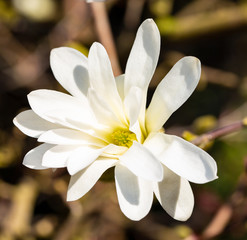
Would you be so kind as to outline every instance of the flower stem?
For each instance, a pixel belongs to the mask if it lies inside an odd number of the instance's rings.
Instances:
[[[112,33],[109,21],[107,14],[106,7],[104,2],[92,2],[90,4],[95,21],[95,26],[99,39],[99,41],[103,44],[107,51],[112,65],[114,75],[117,76],[121,74],[122,72],[120,67],[119,60],[117,55],[115,43],[114,42]]]

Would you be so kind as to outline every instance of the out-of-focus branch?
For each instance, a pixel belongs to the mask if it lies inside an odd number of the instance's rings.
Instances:
[[[156,22],[162,35],[168,36],[172,39],[181,41],[182,39],[186,39],[197,36],[207,35],[214,32],[225,31],[238,27],[243,26],[247,24],[247,4],[243,3],[235,6],[221,8],[213,11],[206,11],[202,13],[193,14],[188,16],[172,18],[167,18],[159,19],[158,18]]]
[[[11,236],[21,236],[26,234],[30,231],[30,227],[31,219],[33,214],[34,202],[36,200],[37,192],[37,184],[31,179],[25,179],[25,181],[21,182],[16,188],[14,191],[13,200],[11,208],[7,217],[4,223],[5,228],[5,232],[4,233]]]
[[[236,122],[218,129],[214,130],[197,137],[191,141],[193,144],[198,145],[205,143],[204,144],[219,137],[224,136],[231,133],[235,132],[247,126],[247,117],[240,121]]]
[[[126,29],[131,30],[135,30],[139,24],[140,22],[141,16],[145,2],[147,1],[145,0],[128,0],[127,3],[126,10],[124,18],[124,22]]]
[[[106,7],[104,2],[92,2],[90,4],[95,21],[95,26],[100,42],[103,44],[107,51],[112,65],[113,71],[115,76],[120,75],[122,72],[120,66],[118,57],[115,44],[113,38],[111,29],[109,21],[107,14]]]
[[[4,69],[4,73],[10,76],[14,80],[14,84],[10,81],[6,81],[4,82],[8,89],[11,89],[21,87],[36,87],[40,84],[44,85],[47,78],[42,78],[42,81],[37,81],[47,73],[45,73],[49,65],[47,57],[51,48],[63,45],[77,38],[80,33],[86,28],[89,19],[85,2],[83,6],[83,1],[71,0],[69,6],[65,5],[65,15],[57,24],[51,32],[45,38],[41,40],[39,45],[32,51],[29,50],[18,41],[13,35],[8,27],[2,22],[0,22],[0,35],[3,36],[0,40],[0,54],[6,62],[8,66]]]
[[[204,231],[203,231],[201,239],[210,239],[220,234],[224,229],[232,217],[233,209],[231,205],[227,203],[226,203],[222,205],[216,214],[213,219]]]
[[[235,190],[230,197],[228,201],[221,206],[211,221],[207,226],[202,232],[202,233],[198,235],[193,233],[184,239],[187,240],[206,240],[214,238],[223,232],[223,231],[232,218],[237,207],[238,208],[242,208],[243,204],[244,206],[246,201],[247,195],[246,197],[247,181],[247,174],[246,170],[247,162],[247,158],[244,159],[244,164],[245,170],[241,176],[240,177],[237,185]]]
[[[204,87],[209,83],[216,84],[224,87],[231,88],[235,88],[239,86],[240,80],[240,78],[235,74],[231,72],[204,65],[202,65],[202,69],[201,78],[198,87],[198,89],[206,88]],[[151,82],[150,86],[153,87],[157,87],[158,84],[172,66],[179,60],[185,56],[183,53],[176,51],[171,51],[167,52],[163,62],[160,63],[155,73],[154,78]]]

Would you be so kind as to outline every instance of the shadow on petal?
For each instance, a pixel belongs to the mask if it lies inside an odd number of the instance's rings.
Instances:
[[[139,187],[138,178],[127,168],[123,166],[121,166],[121,173],[117,174],[117,181],[119,186],[119,190],[121,191],[122,196],[124,196],[125,200],[129,202],[132,205],[138,205],[139,203],[140,195],[140,191]]]
[[[174,179],[166,179],[166,182],[163,184],[158,184],[158,189],[160,193],[164,192],[164,190],[167,190],[166,194],[165,192],[166,197],[161,197],[161,204],[165,209],[172,217],[175,216],[176,209],[180,191],[181,183],[181,179],[177,181],[174,181]],[[170,188],[172,188],[172,191],[170,191]]]
[[[73,73],[74,79],[77,86],[82,92],[85,96],[87,96],[87,92],[88,88],[90,85],[89,80],[89,76],[87,68],[78,65],[78,66],[75,67]]]
[[[180,177],[174,173],[164,166],[164,173],[165,177],[163,181],[158,183],[154,185],[154,191],[157,198],[160,203],[166,212],[172,217],[177,220],[185,221],[191,216],[194,204],[194,197],[189,183],[187,180]]]

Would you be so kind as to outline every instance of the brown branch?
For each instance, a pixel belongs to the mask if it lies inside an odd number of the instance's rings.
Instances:
[[[193,37],[197,37],[210,34],[217,32],[228,31],[237,27],[246,26],[247,22],[247,10],[246,3],[245,3],[234,6],[221,8],[210,11],[206,11],[201,13],[197,13],[186,16],[178,17],[172,19],[167,17],[163,18],[159,18],[156,22],[162,35],[168,36],[171,39],[180,41],[184,39],[188,39]]]
[[[95,26],[100,42],[103,44],[107,51],[111,62],[114,74],[116,76],[120,75],[122,73],[119,62],[118,58],[115,44],[113,38],[112,33],[107,14],[106,7],[104,2],[93,2],[91,3],[90,3],[94,17],[95,21]]]
[[[229,222],[231,218],[233,213],[233,209],[231,205],[227,203],[226,203],[222,205],[212,220],[203,232],[201,236],[201,239],[210,239],[218,235],[224,230],[226,226]]]
[[[203,143],[206,143],[215,139],[219,137],[224,136],[237,131],[247,126],[246,123],[246,118],[245,118],[241,121],[239,121],[226,126],[220,128],[209,132],[197,137],[193,140],[191,142],[196,145],[199,145]]]
[[[35,181],[29,178],[26,178],[18,185],[14,189],[11,208],[3,224],[4,224],[4,233],[10,236],[22,236],[26,234],[30,231],[30,225],[32,217],[34,205],[38,191],[38,189],[37,185]]]
[[[126,29],[130,30],[134,30],[138,27],[139,23],[140,25],[141,15],[143,11],[144,5],[146,1],[147,0],[128,0],[127,2],[125,15],[124,18],[124,22]]]

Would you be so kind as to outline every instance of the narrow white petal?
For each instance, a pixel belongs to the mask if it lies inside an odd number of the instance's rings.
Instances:
[[[90,135],[76,130],[68,129],[53,129],[55,130],[50,130],[42,134],[38,139],[39,142],[44,142],[52,144],[65,145],[86,145],[101,146],[99,147],[104,146],[104,142],[101,140]]]
[[[145,141],[144,146],[150,150],[161,162],[174,172],[180,176],[192,182],[197,183],[205,183],[213,180],[217,178],[217,166],[215,161],[208,153],[196,146],[187,141],[186,141],[179,137],[165,134],[157,133],[158,134],[153,134]]]
[[[76,200],[80,198],[88,192],[94,185],[105,171],[116,164],[117,160],[107,159],[100,159],[102,160],[97,160],[93,162],[90,166],[85,169],[82,170],[76,174],[72,176],[71,177],[68,189],[67,196],[67,201],[72,201]]]
[[[13,121],[15,125],[16,126],[25,134],[31,137],[37,138],[43,133],[46,131],[53,129],[60,128],[61,126],[57,124],[54,124],[45,120],[41,118],[31,110],[27,110],[20,113],[15,117]]]
[[[28,96],[29,103],[33,111],[42,118],[52,122],[61,124],[65,126],[79,128],[87,129],[91,126],[97,123],[92,112],[88,102],[81,99],[78,99],[67,94],[62,93],[57,91],[49,90],[37,90],[31,92]],[[73,122],[79,124],[74,126],[73,127]]]
[[[123,108],[121,99],[118,92],[110,61],[106,51],[101,44],[96,42],[92,45],[90,49],[88,58],[89,72],[91,86],[97,93],[99,95],[105,100],[112,109],[112,111],[118,114],[121,119],[123,116]]]
[[[120,96],[122,101],[124,100],[124,84],[125,74],[121,74],[123,75],[118,75],[120,76],[115,77],[116,85],[119,95]]]
[[[42,159],[45,152],[52,148],[54,145],[47,144],[43,144],[29,151],[25,156],[23,161],[23,165],[24,165],[29,168],[39,170],[43,169],[47,169],[47,167],[44,167],[42,164]]]
[[[136,121],[136,123],[132,125],[129,129],[130,131],[136,134],[136,139],[137,137],[138,142],[143,142],[144,138],[143,134],[142,133],[141,127],[139,121]]]
[[[73,152],[69,157],[68,159],[68,163],[67,168],[70,175],[74,175],[75,174],[89,165],[98,158],[100,154],[104,151],[105,148],[95,148],[91,147],[85,146],[84,147],[80,147],[74,151]]]
[[[124,102],[125,110],[129,120],[129,130],[135,133],[137,138],[138,142],[142,142],[143,140],[143,138],[140,123],[138,120],[140,115],[141,110],[142,112],[143,98],[142,100],[143,94],[143,90],[137,87],[132,87],[129,92],[125,98]]]
[[[53,147],[47,151],[46,152],[43,157],[42,161],[42,165],[47,167],[54,168],[59,168],[66,167],[68,158],[72,153],[73,151],[79,147],[80,146],[74,146],[58,145],[54,147]]]
[[[156,25],[152,19],[147,19],[142,23],[137,32],[136,38],[135,40],[128,59],[125,72],[125,97],[131,88],[131,87],[135,86],[140,88],[146,90],[155,70],[158,60],[160,48],[160,36],[159,31]]]
[[[143,129],[145,128],[145,120],[146,102],[147,92],[148,86],[150,82],[156,67],[158,60],[160,48],[160,35],[158,29],[156,25],[152,19],[147,19],[142,23],[137,32],[136,38],[135,40],[128,59],[125,72],[124,89],[124,93],[126,97],[130,90],[134,86],[142,89],[142,93],[141,106],[139,112],[139,118],[140,124]]]
[[[154,188],[154,192],[158,200],[166,212],[172,217],[177,220],[185,221],[191,216],[194,205],[194,198],[192,190],[188,181],[180,177],[164,166],[164,178],[162,182],[156,183],[153,184]]]
[[[131,171],[136,175],[145,179],[155,181],[161,181],[163,178],[163,168],[161,164],[157,158],[147,149],[140,144],[141,143],[133,142],[133,145],[129,148],[127,152],[120,156],[119,159],[123,165],[124,165]]]
[[[85,98],[89,86],[89,82],[87,58],[83,54],[76,50],[71,48],[65,47],[62,47],[51,50],[50,61],[51,68],[55,77],[60,84],[71,94],[79,98]]]
[[[197,58],[193,57],[184,57],[174,65],[170,71],[161,82],[158,86],[155,91],[151,102],[147,110],[146,115],[146,124],[148,132],[157,131],[160,129],[174,111],[175,111],[187,100],[192,93],[196,87],[198,83],[200,78],[201,68],[200,62]]]
[[[136,176],[124,166],[118,163],[115,168],[115,180],[118,199],[121,211],[126,215],[129,219],[137,221],[143,218],[147,215],[150,210],[152,204],[153,198],[152,184],[151,182]]]
[[[135,124],[138,119],[142,104],[142,96],[143,90],[138,87],[132,87],[128,93],[124,100],[124,105],[128,116],[130,128]]]

